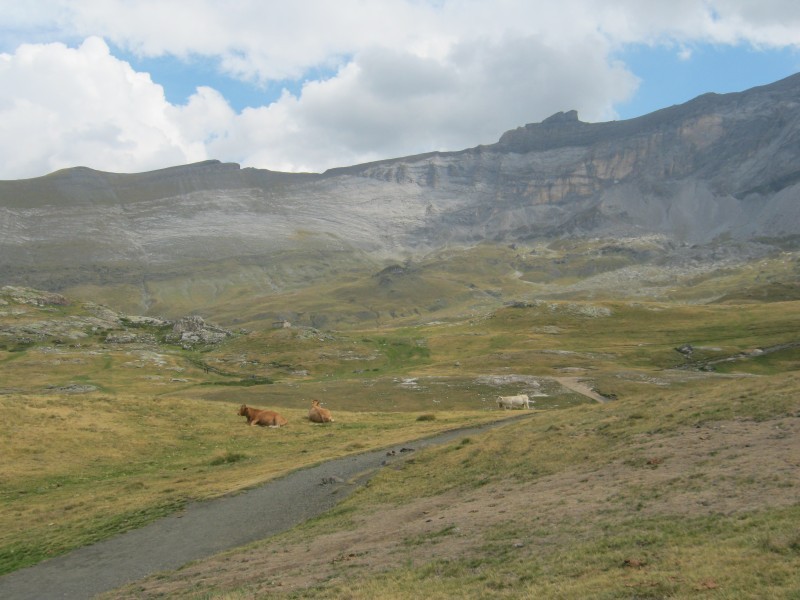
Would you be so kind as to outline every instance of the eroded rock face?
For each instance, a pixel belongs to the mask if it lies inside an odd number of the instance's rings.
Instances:
[[[770,85],[728,95],[707,94],[689,102],[626,121],[585,124],[574,110],[504,133],[497,143],[455,152],[437,152],[330,170],[322,174],[287,174],[210,161],[140,174],[111,174],[83,168],[69,169],[36,179],[0,182],[0,280],[54,290],[85,283],[139,285],[150,277],[167,277],[215,264],[228,266],[310,248],[329,257],[361,254],[394,259],[420,254],[452,244],[574,237],[626,237],[662,235],[678,243],[701,244],[726,236],[739,241],[800,235],[800,74]],[[307,277],[299,263],[276,271],[287,277]]]

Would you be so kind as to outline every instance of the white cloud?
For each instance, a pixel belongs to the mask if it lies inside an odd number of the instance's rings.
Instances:
[[[426,59],[404,53],[378,48],[360,53],[330,81],[306,83],[300,98],[286,94],[270,107],[245,111],[238,120],[237,131],[222,143],[210,145],[211,154],[242,151],[241,161],[247,165],[296,170],[316,170],[386,157],[440,150],[457,149],[496,141],[504,131],[567,109],[577,109],[585,120],[612,119],[614,103],[625,99],[637,85],[634,77],[619,65],[608,63],[602,50],[595,42],[564,50],[547,47],[534,38],[509,38],[497,43],[480,41],[458,45],[444,60]],[[298,128],[303,134],[298,135],[291,129]]]
[[[180,106],[169,106],[165,111],[167,116],[172,119],[185,138],[204,145],[210,144],[226,136],[236,115],[222,95],[218,91],[202,85],[189,99],[186,105]]]
[[[74,49],[59,43],[20,46],[15,53],[0,55],[0,141],[0,159],[5,176],[18,178],[40,175],[63,167],[83,165],[105,170],[124,171],[148,169],[205,158],[203,145],[187,140],[171,117],[161,87],[153,83],[147,74],[135,72],[129,65],[111,56],[108,47],[100,38],[91,37]]]
[[[713,40],[722,43],[748,43],[761,47],[769,47],[800,46],[800,4],[793,0],[765,0],[761,1],[745,0],[717,0],[712,3],[715,15],[709,33]]]
[[[334,67],[355,50],[373,44],[401,45],[409,41],[409,32],[416,28],[423,32],[433,10],[427,3],[402,0],[383,0],[379,2],[364,2],[360,0],[296,0],[292,2],[251,0],[224,3],[213,0],[195,0],[189,5],[183,0],[82,0],[67,3],[72,9],[71,31],[79,35],[92,35],[99,32],[111,42],[145,56],[169,54],[184,56],[195,54],[217,57],[228,72],[255,81],[278,80],[301,77],[308,68],[321,66]]]
[[[440,149],[457,149],[495,141],[505,130],[546,117],[559,110],[577,109],[584,121],[615,118],[614,106],[630,97],[638,85],[635,75],[611,58],[626,44],[667,44],[686,60],[691,60],[691,49],[702,43],[800,46],[800,4],[793,0],[677,0],[645,2],[638,0],[434,0],[337,0],[264,1],[168,0],[44,0],[34,3],[0,0],[4,23],[0,43],[14,46],[0,56],[0,178],[31,176],[78,164],[111,171],[139,171],[213,157],[265,168],[317,170],[387,157]],[[270,105],[234,112],[220,91],[200,86],[185,106],[171,105],[150,77],[111,55],[104,40],[143,56],[208,57],[235,77],[258,82],[293,80],[306,82],[297,96],[286,92]],[[320,71],[334,74],[323,80],[310,74]],[[15,45],[26,37],[34,43]]]

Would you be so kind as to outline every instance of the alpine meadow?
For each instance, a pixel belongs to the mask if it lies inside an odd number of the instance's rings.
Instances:
[[[734,94],[710,94],[635,119],[587,124],[572,110],[505,133],[496,143],[452,152],[435,152],[312,173],[282,173],[211,161],[134,174],[106,173],[79,166],[32,179],[0,181],[0,583],[0,597],[43,597],[43,589],[69,590],[68,577],[45,588],[62,561],[150,527],[168,533],[166,522],[265,490],[263,507],[235,517],[243,530],[271,520],[269,486],[309,475],[294,504],[323,492],[331,502],[267,534],[210,549],[179,565],[154,564],[86,589],[102,598],[361,598],[798,598],[800,590],[800,74]],[[288,422],[282,427],[247,426],[241,406],[277,411]],[[378,456],[374,467],[310,477],[330,461]],[[312,400],[332,413],[333,421],[309,421]],[[507,408],[497,397],[527,395],[530,408]],[[142,535],[138,551],[156,556],[158,543]],[[225,538],[205,531],[200,519],[197,537]]]

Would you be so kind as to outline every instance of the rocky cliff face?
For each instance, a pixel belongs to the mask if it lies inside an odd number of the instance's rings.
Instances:
[[[40,285],[68,277],[70,281],[132,281],[212,262],[260,260],[264,256],[313,249],[322,256],[360,251],[375,257],[405,257],[451,244],[469,245],[486,240],[512,241],[577,236],[634,236],[661,233],[677,243],[702,244],[717,238],[744,240],[800,236],[800,74],[770,85],[728,95],[709,95],[632,120],[583,124],[573,110],[505,133],[496,144],[455,152],[432,153],[331,170],[321,174],[291,174],[249,169],[213,161],[140,174],[109,174],[84,168],[68,169],[37,179],[0,182],[0,281]]]

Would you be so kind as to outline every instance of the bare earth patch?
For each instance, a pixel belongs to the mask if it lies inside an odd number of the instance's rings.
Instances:
[[[597,393],[579,377],[555,377],[553,379],[563,386],[575,392],[601,403],[605,403],[608,399]]]
[[[788,417],[760,422],[737,420],[702,425],[655,437],[644,435],[635,441],[633,458],[584,471],[579,468],[525,482],[511,481],[495,483],[467,491],[457,490],[439,496],[422,498],[402,506],[386,505],[357,517],[354,526],[346,531],[320,532],[311,539],[292,534],[203,560],[175,572],[154,576],[111,594],[116,598],[172,597],[190,594],[208,586],[221,591],[246,588],[250,594],[278,594],[294,592],[325,582],[335,583],[337,578],[390,569],[401,564],[420,565],[436,558],[477,555],[490,536],[512,522],[517,530],[535,532],[524,538],[502,540],[522,552],[543,552],[558,541],[536,536],[536,524],[581,523],[602,513],[605,520],[623,519],[632,515],[689,517],[733,514],[797,504],[800,485],[800,417]]]

